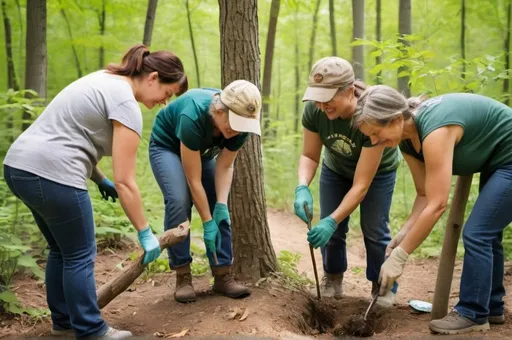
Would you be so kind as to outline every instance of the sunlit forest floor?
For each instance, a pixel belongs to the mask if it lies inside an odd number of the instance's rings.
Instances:
[[[348,244],[349,269],[345,274],[343,300],[330,302],[335,311],[335,325],[325,333],[321,334],[307,321],[311,319],[310,301],[301,293],[292,291],[286,284],[274,282],[264,282],[253,288],[253,294],[247,299],[235,300],[211,294],[211,275],[194,278],[194,285],[198,295],[198,302],[190,304],[178,304],[173,297],[175,277],[173,273],[160,273],[147,278],[142,277],[103,309],[104,318],[114,327],[131,330],[135,336],[195,339],[206,337],[210,339],[247,338],[317,339],[332,339],[337,326],[345,325],[352,316],[364,313],[369,302],[371,285],[365,278],[366,265],[364,243],[359,231],[352,231]],[[407,303],[409,299],[433,300],[437,269],[437,259],[410,260],[400,281],[397,305],[387,311],[375,311],[378,321],[374,338],[384,339],[391,338],[414,339],[441,338],[430,334],[427,326],[431,315],[414,313]],[[292,214],[271,209],[268,214],[272,240],[276,253],[285,250],[300,253],[302,257],[298,265],[299,271],[314,279],[309,250],[306,240],[306,225]],[[48,336],[51,325],[47,318],[36,321],[23,317],[0,320],[0,337],[23,336]],[[44,287],[34,280],[20,278],[14,285],[14,291],[25,305],[39,307],[46,306]],[[100,253],[97,258],[96,271],[97,285],[103,284],[118,272],[117,264],[126,259],[130,253],[129,249],[115,253],[107,252]],[[512,337],[512,314],[507,312],[505,325],[491,325],[491,331],[484,334],[474,334],[449,337],[461,339],[471,337],[504,339]],[[450,299],[450,307],[457,303],[461,264],[457,261]],[[512,290],[512,263],[506,263],[505,288]],[[321,256],[317,250],[316,259],[321,273]],[[505,296],[506,307],[512,305],[512,297]]]

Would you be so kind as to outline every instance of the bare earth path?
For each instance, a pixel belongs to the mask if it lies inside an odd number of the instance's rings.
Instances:
[[[307,309],[307,299],[302,295],[279,286],[264,284],[260,287],[254,287],[252,296],[243,300],[233,300],[212,294],[210,290],[210,275],[194,278],[194,285],[199,297],[197,302],[192,304],[180,304],[174,301],[174,272],[155,275],[149,280],[139,280],[128,290],[112,301],[103,311],[105,319],[114,326],[131,330],[136,336],[143,337],[161,336],[166,337],[188,330],[183,339],[260,339],[271,338],[294,339],[333,339],[332,334],[320,334],[301,326],[302,315]],[[379,331],[372,337],[380,339],[400,338],[405,339],[436,339],[457,338],[512,339],[512,316],[507,312],[505,325],[491,327],[491,331],[487,333],[448,337],[431,335],[428,329],[429,314],[414,314],[406,303],[410,298],[432,301],[436,275],[437,259],[410,260],[400,281],[397,305],[382,316]],[[363,241],[358,231],[351,231],[348,246],[348,258],[349,268],[345,274],[344,285],[345,297],[336,303],[336,322],[341,325],[354,314],[362,313],[368,305],[371,285],[365,278],[366,259]],[[307,226],[292,214],[269,209],[268,215],[274,248],[277,255],[282,249],[302,254],[298,269],[313,280],[313,273],[306,236]],[[27,318],[8,319],[0,315],[0,337],[39,336],[49,335],[50,323],[47,319],[35,322]],[[45,293],[42,284],[30,279],[21,279],[14,283],[14,290],[25,305],[37,307],[45,306]],[[96,275],[98,286],[117,273],[116,265],[127,257],[128,252],[116,254],[100,254],[97,259]],[[461,263],[457,261],[450,302],[451,307],[457,302]],[[505,286],[508,291],[512,290],[512,273],[510,268],[505,278]],[[247,318],[242,321],[230,317],[233,311],[248,314]],[[322,276],[321,256],[317,250],[316,261]],[[506,307],[512,305],[512,297],[505,296]]]

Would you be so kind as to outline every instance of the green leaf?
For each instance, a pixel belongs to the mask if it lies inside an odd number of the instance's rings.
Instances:
[[[15,294],[9,291],[4,291],[0,293],[0,300],[7,303],[18,303],[19,301]]]

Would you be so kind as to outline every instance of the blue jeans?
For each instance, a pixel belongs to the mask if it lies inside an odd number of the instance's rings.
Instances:
[[[45,280],[48,306],[50,310],[54,329],[58,330],[75,329],[76,337],[95,336],[100,336],[106,333],[108,325],[101,317],[97,301],[94,273],[94,263],[96,255],[96,246],[92,205],[87,191],[56,183],[33,174],[4,165],[4,177],[11,191],[30,209],[39,228],[49,245],[49,254],[47,259]]]
[[[499,169],[492,173],[482,173],[480,179],[480,192],[477,200],[463,229],[463,239],[465,251],[460,287],[460,294],[459,301],[455,308],[463,316],[477,323],[482,324],[486,322],[489,315],[496,316],[504,314],[504,303],[502,299],[505,294],[505,289],[503,285],[504,275],[504,259],[502,243],[503,231],[512,221],[512,164]]]
[[[367,263],[366,278],[374,283],[378,281],[381,266],[385,258],[385,250],[391,239],[389,225],[389,216],[396,175],[396,171],[376,175],[372,182],[366,195],[360,205],[361,226],[367,254]],[[336,173],[323,164],[320,179],[320,196],[321,218],[328,216],[338,207],[346,194],[352,187],[353,181]],[[338,225],[338,226],[328,243],[321,249],[323,260],[324,272],[331,274],[342,273],[347,270],[346,235],[349,229],[349,223],[350,215]]]
[[[158,184],[163,194],[165,207],[164,226],[165,231],[171,229],[188,219],[191,220],[191,209],[193,204],[187,181],[181,161],[180,156],[151,140],[149,146],[149,157],[152,170]],[[232,262],[231,226],[226,223],[221,223],[219,227],[221,234],[221,246],[217,248],[216,252],[219,265],[215,265],[212,254],[207,250],[207,254],[209,261],[211,267],[231,266]],[[215,159],[207,158],[202,158],[202,184],[207,196],[210,210],[212,214],[216,201],[215,178]],[[170,267],[175,269],[191,263],[192,259],[190,252],[190,233],[183,242],[167,248]]]

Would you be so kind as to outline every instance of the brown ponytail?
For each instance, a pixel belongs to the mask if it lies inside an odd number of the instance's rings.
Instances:
[[[355,80],[353,86],[354,84],[355,89],[354,91],[355,97],[359,99],[363,93],[368,87],[363,81],[359,80]]]
[[[162,51],[150,52],[146,46],[142,44],[137,44],[130,48],[123,57],[121,64],[109,64],[105,69],[112,74],[134,78],[157,71],[160,82],[165,83],[180,83],[180,92],[175,95],[179,95],[187,91],[188,87],[188,80],[185,74],[183,65],[180,59],[174,53],[166,51]]]

